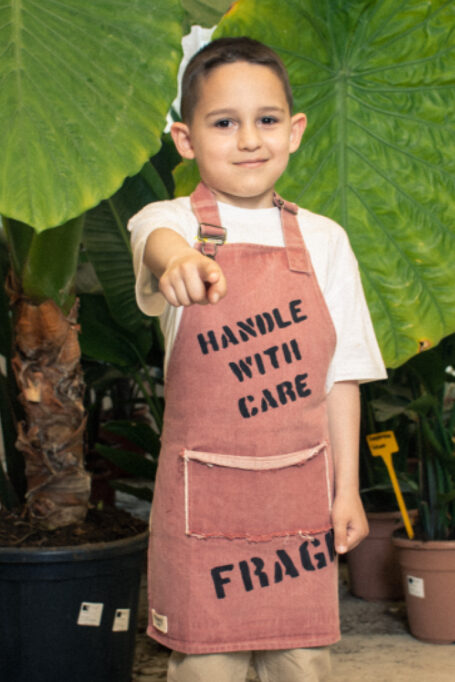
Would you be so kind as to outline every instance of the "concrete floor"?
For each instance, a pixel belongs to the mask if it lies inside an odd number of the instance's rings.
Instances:
[[[369,602],[353,597],[349,592],[345,570],[342,565],[340,584],[342,640],[332,648],[333,675],[330,682],[455,682],[455,644],[445,646],[423,643],[410,635],[407,628],[405,607],[403,602]],[[168,652],[148,638],[144,633],[146,618],[145,585],[142,594],[134,667],[133,682],[152,682],[165,681]],[[258,681],[253,670],[247,681],[252,682]]]
[[[406,618],[406,610],[403,602],[368,602],[354,597],[349,593],[346,581],[341,583],[341,610],[342,640],[332,648],[333,677],[330,682],[455,682],[455,644],[443,646],[425,643],[416,639],[409,634]]]

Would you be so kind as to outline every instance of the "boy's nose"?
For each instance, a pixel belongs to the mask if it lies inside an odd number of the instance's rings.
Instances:
[[[261,140],[259,132],[257,128],[254,124],[245,124],[240,127],[238,134],[238,145],[239,149],[248,150],[257,149],[261,144]]]

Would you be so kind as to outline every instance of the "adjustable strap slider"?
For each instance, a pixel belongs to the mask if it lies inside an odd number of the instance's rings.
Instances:
[[[219,226],[208,223],[202,222],[199,224],[198,237],[198,241],[201,242],[201,253],[206,256],[213,258],[215,258],[217,252],[218,246],[222,246],[225,242],[227,237],[227,229]]]

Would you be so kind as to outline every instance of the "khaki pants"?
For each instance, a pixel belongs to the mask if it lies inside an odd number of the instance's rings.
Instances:
[[[172,652],[169,662],[167,682],[245,682],[251,659],[261,682],[328,682],[330,674],[330,653],[327,647],[318,648],[281,650],[272,651],[241,652],[198,655],[187,655],[176,652]]]

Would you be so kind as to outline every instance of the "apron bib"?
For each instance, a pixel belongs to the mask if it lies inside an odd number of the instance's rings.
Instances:
[[[166,409],[153,507],[149,553],[149,635],[168,647],[184,653],[209,653],[241,650],[282,649],[332,644],[339,639],[337,576],[331,521],[333,478],[326,409],[325,380],[335,345],[335,331],[300,233],[295,205],[274,197],[280,209],[285,248],[246,244],[207,245],[227,277],[228,295],[216,305],[194,305],[184,310],[170,360],[165,391]],[[211,226],[220,224],[216,201],[208,188],[201,183],[191,197],[193,211],[211,237],[223,232]]]

